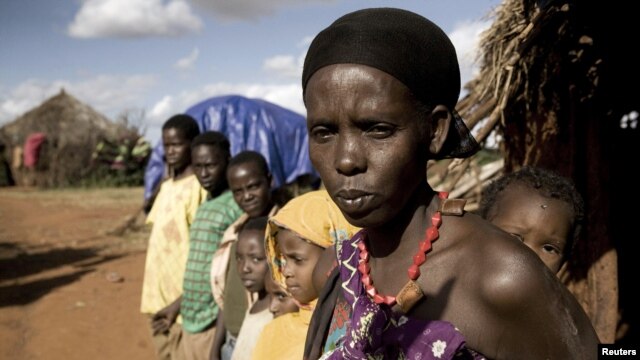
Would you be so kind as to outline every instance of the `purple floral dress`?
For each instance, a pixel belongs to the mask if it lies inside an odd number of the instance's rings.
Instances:
[[[320,359],[459,359],[484,359],[484,357],[466,347],[464,337],[451,323],[444,321],[427,321],[410,318],[401,313],[393,312],[389,306],[376,304],[365,292],[360,279],[360,273],[357,268],[359,259],[358,243],[363,237],[364,229],[350,240],[337,244],[338,260],[340,264],[340,273],[344,299],[352,305],[350,320],[347,324],[346,331],[335,344],[335,348],[323,355]]]

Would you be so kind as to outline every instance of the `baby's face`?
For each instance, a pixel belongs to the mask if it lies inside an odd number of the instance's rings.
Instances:
[[[301,238],[291,231],[284,229],[280,229],[276,236],[278,247],[280,252],[283,256],[285,261],[282,271],[285,278],[287,289],[296,300],[303,304],[308,303],[317,298],[317,294],[313,285],[312,276],[313,271],[318,260],[324,249],[321,247],[310,243]]]
[[[288,313],[296,312],[298,311],[298,307],[293,298],[287,293],[285,289],[275,283],[271,277],[271,274],[267,274],[265,281],[265,286],[266,290],[270,297],[270,303],[269,308],[270,312],[274,315],[274,318],[281,316]]]
[[[574,219],[573,209],[566,202],[556,199],[544,197],[534,189],[522,184],[514,183],[509,185],[498,197],[488,215],[488,220],[495,225],[516,237],[535,252],[552,272],[557,273],[565,261],[566,247],[572,235],[573,217]]]

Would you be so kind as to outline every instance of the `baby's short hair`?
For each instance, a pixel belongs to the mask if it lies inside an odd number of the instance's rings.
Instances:
[[[520,183],[533,189],[545,197],[556,199],[564,202],[571,206],[574,214],[573,223],[573,235],[570,240],[569,249],[574,245],[574,240],[578,238],[584,218],[584,202],[582,197],[572,182],[568,179],[555,173],[545,169],[526,166],[518,171],[505,175],[489,184],[482,192],[482,197],[479,208],[479,212],[482,217],[487,219],[501,192],[505,190],[511,183]]]

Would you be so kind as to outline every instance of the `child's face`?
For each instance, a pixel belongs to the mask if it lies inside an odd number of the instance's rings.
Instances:
[[[288,230],[284,229],[280,229],[276,236],[278,247],[285,260],[284,267],[282,271],[286,280],[287,289],[295,299],[301,303],[305,304],[317,298],[317,294],[313,285],[312,276],[313,271],[318,260],[324,249],[322,247],[309,243]]]
[[[573,209],[566,203],[557,199],[544,197],[534,189],[522,184],[512,183],[499,194],[495,203],[488,214],[489,221],[505,231],[515,236],[536,253],[551,271],[557,274],[565,260],[566,247],[572,235],[573,217]]]
[[[267,214],[271,207],[271,201],[270,180],[267,173],[265,175],[258,165],[253,162],[247,162],[229,167],[227,173],[227,180],[235,200],[242,210],[246,212],[251,217],[259,217]]]
[[[246,289],[251,292],[259,292],[264,290],[265,286],[264,282],[265,276],[268,272],[268,265],[266,261],[264,246],[264,232],[256,230],[247,230],[239,232],[238,241],[236,249],[237,270]]]
[[[350,223],[359,227],[376,227],[393,220],[404,207],[424,180],[429,144],[418,120],[429,122],[430,118],[418,119],[418,109],[408,88],[392,76],[379,70],[362,65],[340,64],[322,67],[309,80],[305,95],[309,136],[310,157],[330,195]]]
[[[226,168],[228,160],[225,152],[218,147],[205,144],[194,147],[191,154],[192,161],[192,167],[196,176],[202,187],[211,193],[214,193],[223,187],[226,182]]]
[[[169,128],[162,131],[162,138],[167,164],[168,165],[174,168],[183,168],[190,164],[191,160],[191,155],[190,142],[186,137],[184,133],[181,129],[173,128]]]
[[[287,294],[287,292],[281,287],[275,283],[271,277],[271,274],[267,273],[265,280],[265,288],[267,292],[270,296],[270,300],[269,311],[273,314],[275,318],[288,313],[296,312],[298,311],[298,307],[293,298]]]

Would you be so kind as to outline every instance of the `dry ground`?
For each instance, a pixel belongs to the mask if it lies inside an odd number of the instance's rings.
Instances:
[[[154,359],[145,318],[138,312],[147,235],[147,228],[117,236],[110,233],[135,213],[141,204],[142,189],[65,190],[47,191],[20,188],[4,189],[0,193],[0,359]],[[114,275],[120,275],[122,281],[114,282]]]

